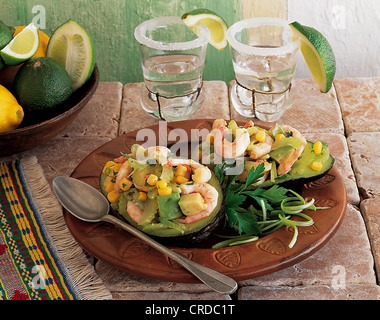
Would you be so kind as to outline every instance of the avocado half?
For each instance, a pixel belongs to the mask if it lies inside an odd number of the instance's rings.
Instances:
[[[319,179],[328,173],[331,168],[333,167],[335,160],[331,155],[328,148],[324,148],[324,153],[317,155],[313,150],[313,143],[308,141],[302,154],[294,164],[288,174],[276,177],[273,181],[269,179],[257,187],[265,188],[275,185],[281,185],[285,187],[297,186],[312,182]],[[311,165],[314,161],[318,161],[322,163],[322,169],[318,171],[312,170]]]
[[[331,155],[326,145],[323,149],[323,153],[317,155],[313,150],[313,143],[308,141],[303,152],[287,174],[280,176],[278,176],[272,180],[268,179],[263,183],[259,185],[253,186],[247,189],[266,188],[275,185],[280,185],[287,188],[300,186],[307,183],[317,180],[327,174],[334,164],[335,160]],[[192,159],[199,161],[198,152],[204,150],[202,146],[203,142],[200,143],[192,152]],[[316,171],[311,168],[311,164],[315,161],[320,161],[322,164],[322,168],[320,171]],[[215,166],[212,164],[207,164],[213,170]],[[205,149],[209,148],[209,144]]]
[[[112,210],[123,217],[126,221],[136,228],[149,235],[161,242],[167,245],[171,245],[179,247],[188,247],[199,243],[210,237],[213,232],[220,226],[224,220],[223,207],[223,192],[220,184],[214,173],[212,173],[212,177],[208,183],[214,187],[215,187],[218,192],[219,196],[217,201],[217,205],[211,214],[207,217],[189,224],[181,224],[181,230],[171,228],[153,221],[152,223],[144,225],[137,224],[129,215],[127,211],[127,199],[121,194],[119,201],[111,206]],[[100,179],[100,183],[101,189],[104,195],[108,195],[105,189],[106,174],[102,172]]]

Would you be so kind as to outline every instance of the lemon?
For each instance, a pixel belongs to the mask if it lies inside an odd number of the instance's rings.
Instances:
[[[36,52],[39,46],[39,37],[37,29],[32,22],[21,32],[9,42],[7,46],[2,49],[0,53],[6,65],[17,65],[31,58]]]
[[[24,112],[22,107],[18,103],[16,99],[9,90],[4,87],[0,85],[0,133],[11,131],[17,128],[21,123],[24,117]]]
[[[53,108],[67,100],[72,95],[71,80],[66,71],[58,62],[51,58],[47,57],[37,57],[29,60],[19,69],[14,80],[14,94],[25,111],[32,111],[30,112],[43,111]]]
[[[207,9],[196,9],[192,11],[181,16],[181,18],[188,27],[195,33],[199,36],[198,32],[198,28],[199,24],[205,25],[209,30],[211,35],[209,43],[213,46],[220,51],[224,49],[227,45],[227,41],[225,35],[227,31],[227,25],[225,21],[218,15],[214,12]]]
[[[314,80],[322,93],[326,93],[331,89],[336,71],[336,59],[332,48],[328,41],[320,32],[313,28],[304,26],[297,22],[290,23],[291,30],[292,28],[293,39],[301,39],[301,51],[307,65],[312,75]]]
[[[90,77],[93,71],[95,62],[95,50],[92,38],[85,29],[74,20],[69,20],[56,29],[52,35],[48,44],[46,56],[54,59],[60,63],[67,71],[72,81],[72,89],[74,91],[81,87]]]

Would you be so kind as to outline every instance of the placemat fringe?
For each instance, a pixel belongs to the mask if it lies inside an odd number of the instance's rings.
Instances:
[[[47,231],[48,236],[53,241],[50,241],[61,261],[65,266],[70,274],[68,275],[76,287],[82,294],[82,298],[87,300],[108,299],[112,299],[112,295],[106,288],[100,277],[96,273],[83,251],[72,236],[65,223],[62,212],[62,207],[54,195],[51,188],[44,175],[43,170],[39,164],[36,156],[32,156],[21,159],[21,164],[31,193],[37,209],[40,213]]]

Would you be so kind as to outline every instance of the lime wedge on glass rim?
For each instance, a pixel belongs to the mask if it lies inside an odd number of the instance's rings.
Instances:
[[[39,39],[38,30],[33,23],[31,23],[27,26],[2,49],[0,53],[1,57],[6,65],[14,66],[20,64],[25,61],[31,58],[36,52],[39,46]]]
[[[214,12],[207,9],[196,9],[188,13],[185,13],[181,18],[184,22],[193,32],[199,36],[198,31],[198,26],[201,24],[205,25],[209,30],[211,36],[209,42],[210,44],[220,51],[224,49],[227,45],[227,41],[225,35],[227,29],[227,25],[223,18],[222,18]]]
[[[296,39],[301,39],[301,51],[307,65],[312,75],[314,80],[322,93],[326,93],[331,89],[336,71],[336,60],[331,46],[328,41],[320,32],[313,28],[304,26],[297,22],[294,22],[290,24],[294,41]]]
[[[72,89],[74,91],[81,87],[90,77],[93,71],[95,62],[95,50],[93,41],[91,37],[84,28],[75,21],[70,19],[55,30],[50,39],[47,48],[46,56],[51,57],[62,65],[69,74],[72,81]]]

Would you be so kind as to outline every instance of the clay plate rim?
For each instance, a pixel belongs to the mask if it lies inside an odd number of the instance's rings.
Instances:
[[[238,281],[249,279],[271,273],[295,264],[305,259],[323,247],[336,232],[343,221],[347,205],[346,191],[344,182],[335,165],[326,176],[314,182],[303,186],[302,195],[306,198],[315,198],[318,203],[332,207],[323,211],[307,211],[315,222],[313,226],[301,228],[297,242],[293,248],[289,250],[288,245],[293,235],[292,230],[285,227],[255,242],[229,248],[214,249],[192,248],[171,248],[175,251],[197,262],[227,275]],[[119,269],[138,276],[164,281],[187,283],[200,283],[197,279],[173,261],[123,230],[108,223],[88,223],[79,220],[64,210],[64,218],[69,229],[76,241],[89,253],[99,259]],[[99,181],[100,173],[106,161],[120,155],[120,151],[126,152],[136,140],[137,130],[120,136],[105,144],[91,153],[76,167],[71,176],[86,182],[100,190]],[[167,134],[178,128],[190,133],[192,129],[211,129],[213,120],[191,120],[169,123]],[[160,132],[162,139],[163,131],[156,125],[148,128],[156,133]]]

